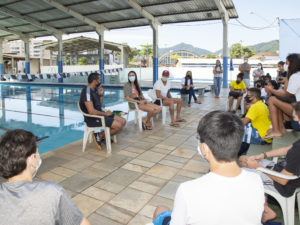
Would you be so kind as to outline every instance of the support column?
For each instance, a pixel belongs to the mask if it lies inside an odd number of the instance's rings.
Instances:
[[[123,64],[124,67],[124,47],[122,46],[120,46],[121,53],[120,54],[120,58],[121,56],[120,60],[120,64]]]
[[[15,71],[15,61],[13,56],[11,59],[12,73],[13,74],[17,73]]]
[[[104,72],[103,74],[104,66],[104,29],[97,29],[96,31],[98,35],[99,41],[98,51],[99,61],[99,66],[101,81],[102,85],[104,82]]]
[[[0,38],[0,75],[3,75],[4,74],[4,70],[3,57],[3,38]]]
[[[27,86],[26,88],[26,92],[27,108],[27,123],[31,124],[32,122],[32,114],[31,99],[31,90],[30,86]]]
[[[44,46],[40,47],[40,72],[41,74],[41,69],[43,65],[44,57],[44,47],[42,47]]]
[[[60,34],[56,34],[55,36],[58,42],[58,52],[57,59],[58,73],[63,73],[63,69],[62,54],[63,49],[62,40],[62,35]]]
[[[222,19],[223,25],[223,88],[228,88],[228,21],[226,19]]]
[[[158,25],[154,23],[151,24],[151,25],[153,32],[153,85],[158,79]]]
[[[30,55],[29,42],[29,38],[24,38],[22,39],[24,43],[25,57],[25,72],[26,74],[30,74]]]
[[[59,87],[59,116],[60,124],[60,128],[63,128],[64,126],[64,100],[63,91],[63,87]]]

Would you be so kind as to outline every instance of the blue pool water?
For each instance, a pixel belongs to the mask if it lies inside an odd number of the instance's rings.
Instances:
[[[31,131],[37,136],[41,137],[46,136],[50,136],[38,144],[40,153],[44,153],[49,151],[76,141],[82,138],[84,125],[82,116],[77,108],[77,102],[79,102],[81,90],[83,86],[72,87],[68,86],[50,86],[24,85],[0,84],[1,95],[0,106],[0,136],[6,131],[10,129],[23,129]],[[120,107],[124,109],[124,101],[123,90],[119,88],[105,88],[104,101],[106,107],[111,108]]]

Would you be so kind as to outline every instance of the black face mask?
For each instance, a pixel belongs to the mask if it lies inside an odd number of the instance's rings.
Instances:
[[[236,81],[237,85],[238,84],[242,82],[239,80]]]
[[[252,101],[248,95],[245,97],[245,101],[248,103],[251,103]]]
[[[257,88],[261,88],[261,85],[257,84],[256,86]]]
[[[99,82],[96,86],[97,90],[101,85],[101,82]]]

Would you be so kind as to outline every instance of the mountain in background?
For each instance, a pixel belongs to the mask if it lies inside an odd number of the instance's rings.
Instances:
[[[158,53],[159,51],[159,56],[161,56],[166,53],[170,51],[181,50],[185,50],[193,52],[201,56],[201,55],[205,55],[213,53],[207,50],[195,47],[192,45],[184,43],[179,43],[181,44],[178,44],[168,48],[159,48]]]
[[[254,54],[257,54],[263,52],[268,52],[277,53],[278,50],[279,52],[279,41],[277,40],[271,40],[273,41],[259,43],[254,45],[249,46],[245,46],[248,47],[256,53]],[[222,54],[222,49],[219,50],[214,53],[214,54],[218,55]]]

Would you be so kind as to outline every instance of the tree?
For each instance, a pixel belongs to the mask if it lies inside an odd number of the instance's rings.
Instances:
[[[208,58],[217,58],[216,54],[209,54],[205,57]]]
[[[134,47],[135,48],[130,48],[130,51],[128,55],[129,60],[131,61],[136,58],[139,54],[140,52],[140,50]]]
[[[243,46],[239,43],[234,43],[236,44],[233,44],[230,50],[230,56],[233,58],[237,58],[250,57],[254,55],[255,54],[254,51],[247,47]]]
[[[141,45],[142,48],[139,53],[140,56],[144,56],[146,59],[147,57],[148,65],[150,65],[150,59],[153,55],[153,49],[151,44],[146,44],[148,45]]]
[[[88,65],[88,61],[87,57],[80,57],[78,63],[78,65]]]

